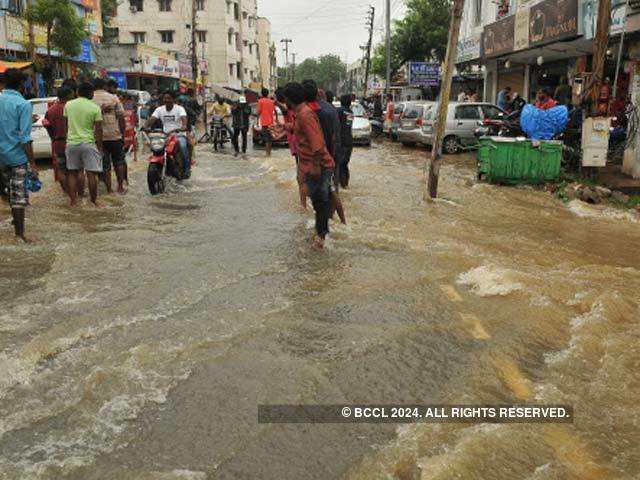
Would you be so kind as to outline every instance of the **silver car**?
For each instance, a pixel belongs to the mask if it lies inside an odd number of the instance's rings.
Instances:
[[[411,146],[417,144],[425,144],[425,139],[422,133],[423,119],[426,112],[432,109],[434,102],[407,102],[400,118],[399,125],[397,132],[397,138],[404,146]]]
[[[474,145],[477,143],[474,133],[478,126],[478,123],[485,119],[494,119],[507,114],[497,106],[489,103],[467,103],[451,102],[448,109],[444,140],[443,141],[443,152],[449,154],[455,153],[466,147]],[[438,110],[438,104],[434,104],[430,110],[423,116],[422,135],[422,142],[428,145],[432,145],[435,132],[434,126]]]
[[[395,141],[398,139],[398,131],[400,127],[400,123],[401,117],[406,107],[409,102],[400,102],[396,104],[395,103],[395,107],[393,119],[391,123],[390,132],[391,139]]]
[[[352,133],[353,143],[355,145],[359,145],[370,146],[372,139],[371,132],[372,130],[370,121],[367,116],[364,107],[359,103],[355,102],[351,104],[351,109],[353,113]],[[332,104],[337,108],[341,106],[340,102],[337,101]]]

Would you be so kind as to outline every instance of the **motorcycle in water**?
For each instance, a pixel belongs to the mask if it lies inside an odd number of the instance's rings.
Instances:
[[[151,151],[147,175],[149,191],[153,196],[165,192],[165,176],[170,176],[180,181],[186,177],[183,154],[179,144],[178,137],[186,133],[182,131],[176,131],[166,134],[161,130],[154,130],[148,134]]]
[[[520,122],[521,110],[517,110],[507,115],[501,115],[500,117],[491,119],[487,118],[481,122],[478,123],[478,127],[474,132],[474,136],[478,139],[485,136],[498,136],[515,138],[526,136],[520,127]]]
[[[229,141],[229,137],[227,128],[224,122],[224,118],[221,116],[215,115],[211,124],[211,138],[212,136],[215,151],[218,151],[219,149],[223,149],[225,144]]]

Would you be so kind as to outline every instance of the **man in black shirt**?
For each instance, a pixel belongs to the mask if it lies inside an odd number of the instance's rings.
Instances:
[[[246,155],[247,147],[247,134],[249,127],[251,113],[251,107],[248,105],[245,97],[240,97],[239,102],[235,104],[232,110],[232,120],[233,132],[232,141],[235,151],[236,157],[239,153],[239,136],[242,135],[242,153]]]
[[[340,144],[336,160],[337,180],[342,188],[348,188],[350,175],[349,168],[349,164],[353,149],[353,138],[352,134],[353,120],[353,113],[351,109],[352,96],[350,94],[341,96],[341,106],[337,109],[340,125]]]

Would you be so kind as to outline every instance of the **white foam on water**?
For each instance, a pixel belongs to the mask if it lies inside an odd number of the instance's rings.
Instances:
[[[207,476],[205,472],[192,471],[183,469],[176,469],[168,472],[152,472],[135,476],[133,480],[206,480]]]
[[[637,213],[633,211],[613,208],[600,205],[594,205],[583,202],[579,200],[573,200],[567,204],[568,209],[578,217],[587,218],[593,218],[609,220],[617,220],[626,221],[634,223],[640,223],[640,219]]]
[[[457,283],[461,285],[469,286],[474,294],[482,297],[497,296],[506,296],[513,292],[523,290],[524,286],[520,283],[516,281],[516,272],[495,266],[489,265],[484,265],[468,271],[459,275]]]

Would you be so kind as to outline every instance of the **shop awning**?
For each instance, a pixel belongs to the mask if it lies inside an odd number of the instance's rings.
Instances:
[[[9,69],[23,69],[28,67],[32,65],[32,62],[18,62],[4,61],[0,61],[0,74],[4,73]]]

